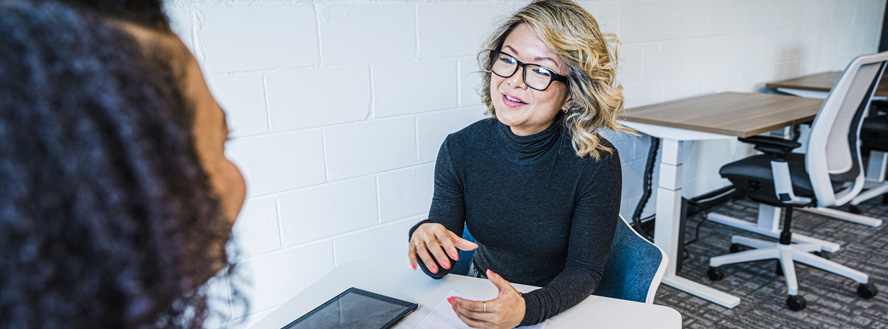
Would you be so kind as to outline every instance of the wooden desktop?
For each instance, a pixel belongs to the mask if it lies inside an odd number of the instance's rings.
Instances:
[[[627,109],[621,123],[636,130],[661,139],[662,154],[659,164],[660,177],[657,191],[655,232],[654,243],[664,250],[671,260],[682,258],[679,242],[682,189],[682,145],[684,141],[726,139],[751,136],[799,123],[814,120],[823,100],[780,95],[724,92]],[[740,299],[707,286],[678,276],[676,272],[676,262],[669,262],[663,283],[728,308],[739,305]],[[709,216],[710,220],[768,235],[779,234],[774,226],[780,221],[760,221],[756,224],[719,219]],[[794,234],[794,239],[804,241],[826,242]]]
[[[798,96],[823,98],[831,89],[841,75],[842,71],[831,71],[803,76],[801,77],[772,82],[765,84],[766,88],[782,91]],[[884,74],[874,96],[879,97],[888,97],[888,80]],[[805,92],[815,92],[813,93],[803,93]]]

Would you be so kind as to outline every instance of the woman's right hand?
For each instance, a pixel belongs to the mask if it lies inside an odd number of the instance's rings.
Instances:
[[[463,239],[459,236],[448,230],[443,225],[436,223],[425,223],[416,228],[413,233],[409,242],[408,253],[412,268],[415,270],[417,265],[417,255],[433,274],[438,272],[434,259],[445,268],[450,269],[453,265],[448,259],[458,260],[459,253],[457,249],[467,251],[476,249],[478,245],[470,241]]]

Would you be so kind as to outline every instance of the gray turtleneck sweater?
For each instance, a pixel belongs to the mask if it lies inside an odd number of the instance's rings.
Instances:
[[[494,119],[484,119],[448,136],[439,150],[435,171],[435,189],[428,220],[418,223],[411,231],[423,223],[434,222],[442,224],[450,231],[460,234],[465,224],[480,245],[472,258],[481,274],[490,269],[512,283],[535,285],[543,288],[524,294],[527,309],[521,325],[532,325],[543,321],[579,303],[593,292],[600,281],[619,215],[621,195],[621,166],[617,152],[610,142],[601,137],[601,144],[614,149],[613,154],[603,153],[600,160],[578,157],[572,147],[570,136],[560,119],[543,131],[529,136],[519,136],[512,133],[509,127]]]

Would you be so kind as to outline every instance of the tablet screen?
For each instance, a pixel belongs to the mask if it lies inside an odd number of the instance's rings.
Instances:
[[[299,318],[281,329],[335,328],[339,329],[378,328],[383,329],[392,327],[417,308],[417,304],[392,298],[355,288],[350,288],[307,314]]]

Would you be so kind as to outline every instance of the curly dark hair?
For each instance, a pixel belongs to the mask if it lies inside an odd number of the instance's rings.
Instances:
[[[171,31],[169,19],[163,10],[163,4],[161,0],[39,0],[42,1],[61,2],[69,5],[77,9],[91,11],[101,16],[113,18],[135,23],[157,30],[169,32]]]
[[[229,264],[224,252],[210,252],[223,248],[231,233],[194,147],[192,133],[193,107],[180,91],[177,74],[166,62],[147,60],[139,44],[129,34],[105,20],[54,2],[0,1],[0,199],[0,328],[200,328],[209,315],[207,288],[203,285],[213,264]]]

